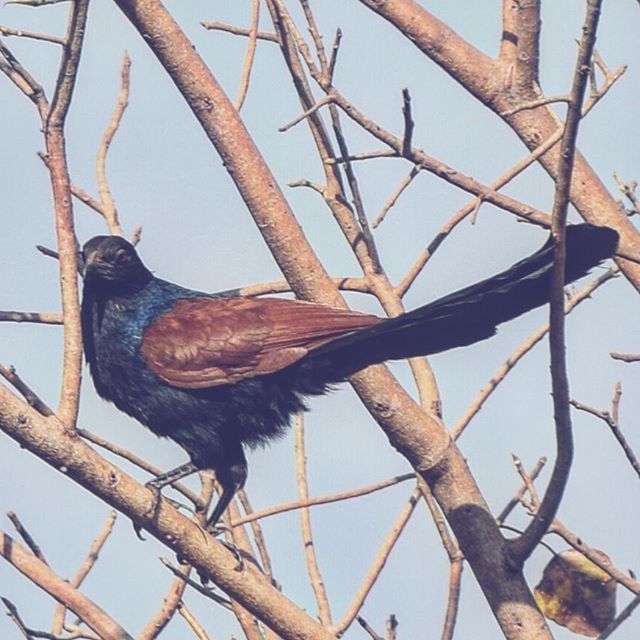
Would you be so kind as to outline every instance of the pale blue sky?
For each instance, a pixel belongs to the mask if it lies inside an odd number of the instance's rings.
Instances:
[[[92,1],[85,50],[66,136],[73,182],[95,194],[94,162],[96,149],[115,102],[124,50],[132,57],[130,105],[109,157],[109,179],[126,233],[143,224],[142,256],[158,276],[210,292],[281,277],[277,268],[215,152],[166,74],[112,2]],[[403,38],[355,0],[323,0],[312,3],[327,43],[338,25],[345,31],[335,80],[343,93],[388,129],[401,131],[401,88],[410,87],[416,123],[414,143],[459,170],[488,184],[527,153],[512,132]],[[56,264],[35,251],[34,244],[55,245],[48,176],[36,154],[43,146],[34,107],[4,78],[0,78],[0,167],[3,274],[0,309],[59,310]],[[243,116],[316,250],[334,276],[358,275],[356,263],[317,193],[285,186],[302,177],[320,181],[321,169],[304,123],[281,135],[276,129],[296,116],[300,109],[276,46],[261,42]],[[497,513],[519,485],[510,457],[516,451],[529,468],[541,455],[554,456],[546,349],[544,343],[535,349],[489,401],[460,443],[487,500]],[[576,463],[559,516],[586,541],[608,552],[618,567],[639,569],[637,480],[602,422],[575,413]],[[2,513],[13,508],[31,530],[57,572],[72,576],[107,514],[107,507],[3,436],[0,440]],[[606,409],[616,380],[623,381],[622,426],[636,452],[640,450],[638,430],[640,367],[611,361],[609,350],[637,352],[638,297],[621,277],[583,304],[567,323],[572,395],[584,402]],[[613,170],[626,179],[637,178],[640,165],[637,125],[640,79],[639,6],[631,0],[605,3],[597,46],[609,66],[630,65],[626,75],[581,126],[579,146],[611,190]],[[330,396],[312,401],[307,421],[310,490],[313,496],[348,489],[408,471],[407,462],[388,447],[386,439],[346,386]],[[399,638],[439,637],[444,613],[448,564],[424,505],[420,505],[361,613],[380,633],[389,612],[399,618]],[[406,484],[358,501],[317,508],[313,513],[316,543],[335,618],[345,611],[412,487]],[[516,223],[510,215],[484,205],[475,226],[464,223],[440,251],[406,298],[410,308],[507,266],[542,243],[543,233]],[[171,579],[156,557],[172,555],[152,540],[138,542],[129,523],[120,518],[102,559],[86,583],[85,591],[135,635],[159,606]],[[375,234],[390,278],[397,282],[445,220],[469,198],[428,174],[421,174]],[[501,328],[493,340],[433,358],[448,424],[453,424],[497,367],[546,317],[542,309]],[[202,30],[201,19],[248,25],[249,2],[167,2],[229,94],[235,97],[246,44],[241,38]],[[62,330],[56,327],[0,324],[0,363],[11,364],[52,405],[58,400]],[[545,93],[565,93],[570,84],[583,12],[583,1],[544,2],[541,66]],[[80,424],[168,469],[184,461],[185,455],[175,444],[160,441],[97,397],[86,375]],[[307,581],[296,513],[273,517],[263,524],[277,577],[287,595],[311,612],[315,605]],[[291,435],[269,449],[251,454],[248,490],[256,509],[296,498]],[[496,54],[500,34],[499,3],[424,1],[425,6],[488,54]],[[5,563],[0,563],[0,593],[14,601],[31,627],[48,628],[54,604]],[[356,167],[369,216],[374,217],[410,167],[398,161],[381,160]],[[471,574],[466,570],[456,638],[497,638],[497,627]],[[40,9],[0,7],[0,24],[62,34],[67,8],[60,5]],[[56,74],[55,46],[10,38],[6,42],[30,71],[50,90]],[[548,211],[553,199],[553,184],[535,166],[508,188],[508,193]],[[214,639],[238,632],[231,616],[191,592],[186,600]],[[106,230],[92,211],[75,206],[79,241]],[[381,146],[345,121],[352,151],[367,151]],[[527,568],[533,585],[550,555],[541,548]],[[640,634],[638,615],[613,637],[630,640]],[[161,636],[169,639],[190,637],[179,618]],[[12,622],[0,615],[0,637],[20,638]],[[377,307],[361,296],[351,296],[353,304],[368,311]],[[407,366],[396,364],[393,371],[411,387]],[[364,632],[353,626],[347,637],[362,638]],[[572,637],[555,626],[558,638]],[[3,514],[0,527],[12,531]],[[511,522],[525,524],[522,514]]]

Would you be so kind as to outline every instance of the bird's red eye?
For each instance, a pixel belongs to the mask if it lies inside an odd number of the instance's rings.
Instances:
[[[130,262],[131,261],[131,257],[129,253],[125,250],[121,250],[117,252],[115,262],[116,260],[116,264],[120,265],[124,265]]]

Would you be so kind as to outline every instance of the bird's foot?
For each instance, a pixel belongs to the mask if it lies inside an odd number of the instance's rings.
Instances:
[[[245,563],[242,554],[242,550],[234,544],[225,540],[220,539],[219,542],[231,552],[234,556],[236,560],[236,565],[234,568],[235,571],[243,571],[245,567]]]
[[[217,537],[224,533],[230,533],[231,529],[225,525],[221,523],[216,523],[212,524],[208,523],[206,527],[207,532],[214,537]]]
[[[159,486],[156,479],[154,479],[144,484],[145,488],[149,489],[153,494],[152,501],[150,507],[146,510],[145,515],[156,515],[162,498],[161,489],[164,483]]]

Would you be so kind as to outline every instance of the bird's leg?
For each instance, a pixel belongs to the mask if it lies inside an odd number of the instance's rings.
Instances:
[[[215,470],[217,482],[222,486],[222,491],[210,517],[207,522],[207,530],[213,531],[218,521],[228,506],[237,491],[243,487],[247,477],[247,463],[241,446],[236,448],[233,454],[227,450],[225,464],[216,466]]]
[[[157,510],[160,503],[161,493],[161,489],[199,470],[191,461],[181,465],[174,469],[160,475],[144,485],[155,493],[154,498],[148,513],[153,513]]]

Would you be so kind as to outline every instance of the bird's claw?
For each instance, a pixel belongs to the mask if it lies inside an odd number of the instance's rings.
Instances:
[[[211,536],[216,537],[224,533],[228,533],[232,530],[230,528],[221,523],[217,523],[212,526],[211,525],[207,525],[206,529]]]
[[[243,571],[245,566],[244,560],[242,556],[242,552],[235,544],[222,540],[218,541],[231,552],[235,557],[236,561],[236,565],[234,568],[235,571]]]
[[[153,493],[153,497],[150,508],[146,509],[145,515],[155,515],[159,507],[162,496],[160,487],[156,485],[154,480],[152,480],[143,485]]]

